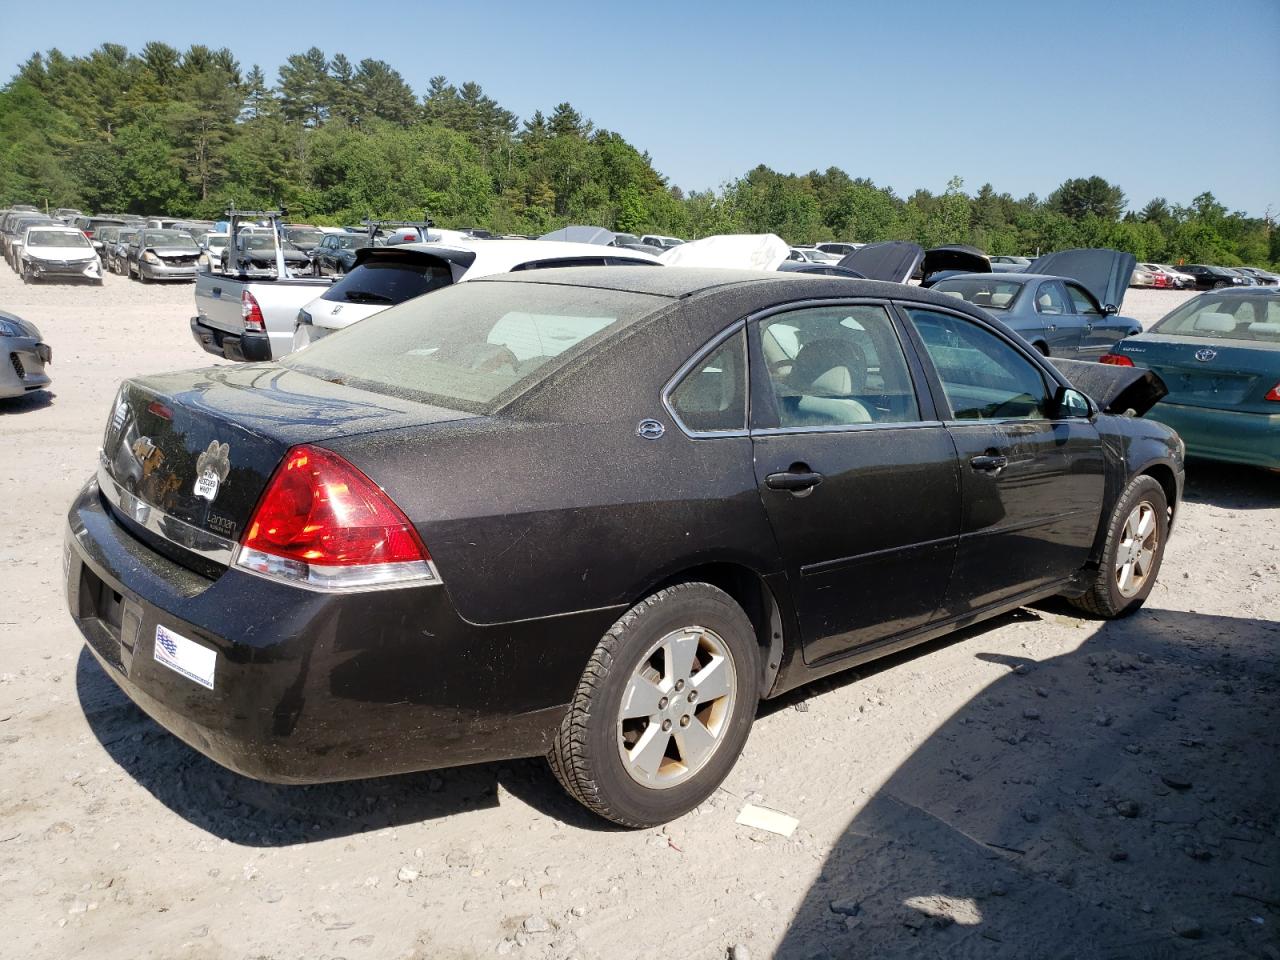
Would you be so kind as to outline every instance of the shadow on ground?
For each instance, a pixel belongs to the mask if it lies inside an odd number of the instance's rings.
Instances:
[[[501,788],[547,816],[586,830],[611,830],[611,825],[589,813],[562,791],[542,759],[485,764],[367,780],[303,786],[283,786],[251,780],[214,763],[159,726],[129,700],[85,649],[81,651],[76,670],[76,690],[90,729],[113,760],[165,806],[194,825],[232,843],[256,847],[286,846],[405,825],[498,805]]]
[[[48,389],[39,389],[14,398],[0,399],[0,416],[20,414],[50,407],[54,402],[56,395]]]
[[[1272,509],[1280,504],[1280,472],[1202,460],[1190,460],[1186,468],[1185,500],[1234,510]]]
[[[904,957],[1099,958],[1182,956],[1263,956],[1280,929],[1280,763],[1280,712],[1277,708],[1279,626],[1276,622],[1145,609],[1129,619],[1103,624],[1077,651],[1038,663],[996,654],[977,654],[1010,670],[972,699],[919,748],[853,819],[803,901],[776,955],[780,958]]]

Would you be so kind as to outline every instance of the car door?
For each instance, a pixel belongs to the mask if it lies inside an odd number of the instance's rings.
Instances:
[[[958,452],[962,492],[962,520],[955,568],[943,612],[957,617],[1061,581],[1084,565],[1097,531],[1104,489],[1104,463],[1101,439],[1088,416],[1068,416],[1055,410],[1056,383],[1020,345],[977,320],[930,307],[903,306],[924,357],[935,401]]]
[[[1105,313],[1086,290],[1074,282],[1066,280],[1064,284],[1074,313],[1082,319],[1079,358],[1083,360],[1095,360],[1107,353],[1114,344],[1125,337],[1129,329],[1130,321],[1120,319],[1118,315]]]
[[[1052,279],[1041,281],[1035,291],[1035,309],[1043,324],[1044,336],[1051,355],[1075,359],[1079,353],[1084,321],[1073,313],[1070,301],[1060,280]]]
[[[751,427],[758,488],[785,563],[794,598],[806,662],[815,663],[929,623],[945,595],[955,555],[960,522],[959,471],[952,439],[934,413],[930,394],[916,390],[922,382],[918,359],[903,347],[893,313],[884,302],[849,302],[785,308],[754,319],[750,325],[752,381]]]

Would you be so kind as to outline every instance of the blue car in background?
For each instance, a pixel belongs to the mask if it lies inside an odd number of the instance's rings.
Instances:
[[[1132,255],[1108,249],[1081,249],[1056,252],[1038,258],[1022,273],[955,273],[932,284],[932,290],[954,296],[991,312],[1046,356],[1083,360],[1099,360],[1118,342],[1143,331],[1139,321],[1118,314],[1137,260]]]

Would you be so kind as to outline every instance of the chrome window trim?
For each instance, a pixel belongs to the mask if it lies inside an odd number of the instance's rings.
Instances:
[[[188,551],[226,567],[231,566],[236,543],[173,516],[141,499],[121,486],[108,472],[106,458],[104,453],[100,458],[96,476],[99,488],[106,499],[123,515],[155,535]]]
[[[907,429],[936,428],[945,426],[943,421],[909,421],[819,425],[794,427],[760,428],[754,429],[750,432],[750,436],[779,436],[795,434],[822,433],[843,433],[895,429]]]
[[[727,430],[695,430],[686,425],[679,416],[671,400],[671,395],[687,375],[695,369],[697,365],[733,336],[745,331],[747,319],[739,319],[718,333],[685,362],[667,382],[661,392],[661,403],[681,431],[691,439],[707,439],[748,436],[750,380],[749,367],[749,350],[744,350],[744,368],[743,375],[744,385],[743,428]]]

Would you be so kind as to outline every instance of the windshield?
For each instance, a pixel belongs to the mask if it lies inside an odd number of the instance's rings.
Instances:
[[[281,363],[323,379],[377,392],[483,413],[493,412],[503,400],[541,381],[557,364],[552,360],[567,360],[613,332],[665,306],[669,301],[647,295],[536,283],[478,282],[455,285],[381,313],[316,342]]]
[[[204,238],[204,242],[207,248],[211,250],[223,250],[227,245],[230,238],[226,235],[207,234]]]
[[[614,240],[615,244],[637,244],[640,242],[638,237],[632,234],[626,233],[614,233]]]
[[[1209,338],[1216,341],[1237,340],[1269,342],[1280,345],[1280,297],[1273,295],[1232,295],[1206,294],[1185,303],[1156,324],[1150,332],[1166,335]]]
[[[41,216],[32,218],[25,218],[15,221],[10,231],[15,233],[20,237],[28,227],[41,224],[51,224],[52,222],[46,217]]]
[[[1007,309],[1012,306],[1023,286],[1022,282],[982,278],[953,278],[940,281],[932,287],[934,291],[958,297],[986,309]]]
[[[426,263],[412,263],[400,261],[373,261],[358,266],[324,293],[321,298],[329,301],[395,305],[452,283],[452,274],[447,264],[433,260]]]
[[[149,230],[144,232],[142,243],[143,247],[188,248],[194,251],[198,249],[197,245],[192,237],[184,232],[169,230]]]
[[[27,245],[33,247],[83,248],[91,245],[82,232],[74,232],[47,230],[37,230],[33,229],[27,235]]]
[[[289,241],[299,247],[306,249],[319,246],[325,235],[323,231],[312,228],[286,228],[285,234]]]

